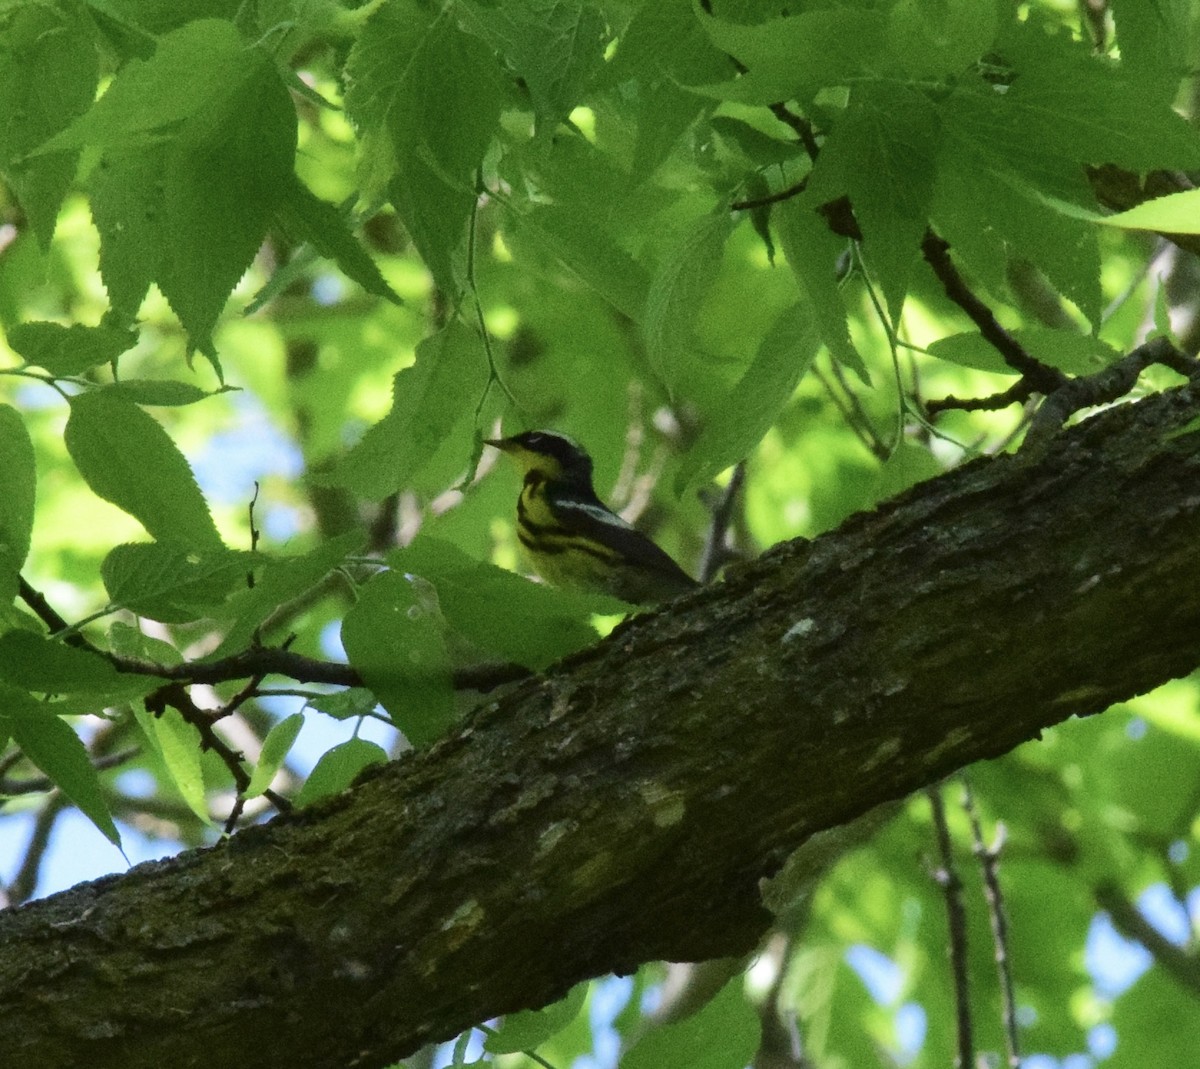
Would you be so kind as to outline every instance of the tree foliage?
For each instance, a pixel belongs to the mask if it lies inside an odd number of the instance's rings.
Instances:
[[[7,185],[0,231],[0,391],[0,784],[15,845],[2,875],[12,904],[54,885],[42,873],[65,839],[68,803],[91,819],[82,850],[120,841],[131,857],[209,844],[239,826],[343,792],[369,767],[414,746],[437,769],[439,738],[470,739],[477,696],[590,647],[625,607],[522,578],[512,522],[516,483],[482,450],[494,429],[555,426],[583,441],[596,459],[598,490],[704,578],[778,543],[815,536],[973,458],[1011,451],[1033,471],[1027,505],[998,516],[962,497],[927,533],[974,522],[980,548],[1036,530],[1070,494],[1048,464],[1061,423],[1090,408],[1172,387],[1195,373],[1198,196],[1182,175],[1200,169],[1193,105],[1200,5],[902,0],[780,3],[763,0],[370,0],[17,0],[0,8],[0,171]],[[467,1032],[452,1056],[463,1065],[534,1047],[556,1066],[620,1037],[627,1066],[944,1065],[978,1051],[1091,1055],[1116,1068],[1177,1062],[1197,1031],[1197,694],[1187,657],[1169,642],[1140,685],[1167,684],[972,769],[969,805],[929,745],[930,788],[841,840],[787,892],[768,896],[774,926],[746,980],[733,979],[697,1014],[674,1024],[662,966],[646,961],[631,982],[599,980],[554,1010],[509,1016],[484,1046]],[[960,676],[1028,686],[1034,725],[1051,725],[1098,698],[1083,666],[1061,711],[1036,684],[1083,648],[1122,659],[1123,601],[1087,622],[1096,643],[1067,648],[1069,603],[1039,606],[1028,647],[984,640],[971,600],[913,564],[885,618],[869,548],[844,564],[845,589],[872,609],[845,629],[889,635],[911,664],[871,651],[899,687],[941,679],[928,627],[904,610],[923,589],[980,663]],[[1081,594],[1154,562],[1081,516],[1060,535],[1077,553]],[[717,653],[646,691],[664,718],[718,673]],[[662,612],[720,627],[738,579]],[[1006,1008],[991,929],[1004,920],[1014,1005]],[[1153,966],[1137,979],[1133,953],[1102,955],[1119,931],[1148,949]],[[762,742],[731,699],[727,729],[743,752]],[[813,829],[797,826],[760,866],[767,874]],[[1190,601],[1147,579],[1169,621]],[[953,710],[953,686],[940,681],[929,722]],[[1186,421],[1146,432],[1187,443]],[[554,875],[530,874],[529,895],[552,892]],[[883,799],[864,785],[846,818]],[[1028,580],[1051,552],[1011,563]],[[1109,443],[1092,432],[1098,472]]]

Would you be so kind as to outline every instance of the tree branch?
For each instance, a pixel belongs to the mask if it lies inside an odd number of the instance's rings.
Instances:
[[[1052,438],[1041,455],[983,458],[929,482],[813,541],[783,544],[714,585],[620,625],[605,641],[493,696],[439,744],[368,773],[348,792],[223,841],[0,914],[0,1064],[136,1069],[167,1064],[235,1064],[243,1068],[380,1066],[496,1015],[554,1000],[579,980],[657,959],[696,960],[747,953],[770,922],[759,888],[809,838],[940,779],[963,764],[1004,753],[1065,718],[1091,714],[1195,668],[1200,654],[1200,435],[1188,426],[1200,407],[1200,389],[1192,386],[1105,411]]]

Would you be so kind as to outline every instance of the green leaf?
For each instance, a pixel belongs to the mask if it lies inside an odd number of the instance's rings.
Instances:
[[[69,799],[85,814],[110,841],[119,846],[120,837],[104,800],[96,771],[80,738],[53,710],[52,706],[37,701],[26,692],[6,684],[0,684],[0,732],[8,733],[26,757],[58,786]]]
[[[993,284],[1002,276],[1003,256],[997,256],[997,241],[1005,241],[1016,254],[1038,265],[1054,286],[1075,303],[1091,323],[1099,322],[1103,301],[1100,283],[1100,260],[1095,227],[1079,218],[1090,210],[1099,218],[1092,192],[1080,168],[1052,150],[1044,151],[1028,141],[1023,132],[1000,114],[1004,106],[989,87],[962,85],[940,108],[947,138],[942,151],[933,215],[939,230],[978,275]]]
[[[464,285],[464,243],[467,222],[476,201],[475,177],[499,120],[504,93],[493,53],[481,40],[460,30],[452,19],[440,16],[431,23],[412,4],[396,3],[379,8],[360,33],[348,60],[346,111],[361,131],[365,157],[372,170],[364,185],[384,187],[440,290],[455,298]]]
[[[1194,168],[1200,165],[1200,136],[1151,83],[1102,58],[1092,56],[1086,47],[1062,34],[1048,35],[1037,20],[1013,21],[999,46],[1018,71],[1002,100],[1013,127],[1031,147],[1085,164],[1110,163],[1139,172],[1159,168]]]
[[[1095,337],[1064,330],[1045,328],[1026,328],[1012,331],[1012,335],[1036,359],[1067,374],[1084,375],[1095,373],[1120,359],[1120,353]],[[939,339],[926,347],[930,355],[962,366],[1000,374],[1013,375],[1018,374],[978,332],[971,331]]]
[[[621,613],[629,607],[612,599],[576,594],[536,583],[487,562],[472,558],[452,544],[431,536],[419,536],[410,546],[390,552],[388,562],[394,570],[418,575],[435,585],[440,609],[450,626],[483,650],[534,669],[543,668],[564,656],[597,641],[597,634],[590,621],[593,613]]]
[[[888,15],[888,52],[911,77],[919,79],[944,77],[963,71],[988,51],[995,38],[998,26],[997,0],[899,0]]]
[[[197,553],[176,545],[160,543],[132,543],[115,546],[101,564],[101,578],[112,602],[142,616],[168,623],[181,623],[212,615],[234,589],[243,584],[254,561],[252,556],[222,549],[212,553]]]
[[[0,404],[0,457],[4,458],[0,467],[0,560],[15,571],[19,571],[28,555],[34,518],[36,482],[35,458],[32,443],[20,414],[11,406]]]
[[[67,326],[51,322],[31,322],[12,326],[7,335],[9,345],[30,364],[42,367],[53,376],[75,376],[97,365],[110,362],[137,343],[137,335],[134,331],[105,326],[89,327],[77,323]]]
[[[121,395],[138,405],[162,407],[178,407],[192,404],[228,390],[206,391],[192,384],[171,380],[125,379],[103,388]]]
[[[506,237],[518,248],[526,244],[558,261],[617,310],[634,322],[641,322],[645,311],[650,282],[646,269],[591,219],[572,209],[555,205],[538,205],[520,215],[510,211],[507,217]]]
[[[291,180],[296,140],[296,110],[269,54],[256,47],[246,48],[233,24],[209,18],[188,23],[161,38],[153,57],[128,61],[92,109],[38,151],[98,145],[104,154],[92,173],[90,189],[94,219],[101,236],[101,271],[115,309],[121,319],[133,318],[150,282],[156,282],[187,330],[193,346],[211,352],[211,332],[227,298],[260,247],[268,223]]]
[[[255,798],[268,789],[291,749],[304,723],[304,716],[300,713],[295,713],[276,723],[269,731],[264,741],[260,756],[249,783],[242,795],[246,798]]]
[[[167,708],[160,714],[153,714],[138,706],[134,707],[135,716],[145,735],[161,758],[171,780],[189,809],[206,825],[212,824],[207,804],[203,777],[201,737],[198,729],[186,721],[175,708]]]
[[[109,647],[116,656],[144,660],[163,665],[177,665],[183,663],[183,657],[175,647],[166,641],[146,635],[139,628],[119,620],[111,622],[109,630]]]
[[[88,109],[94,99],[99,76],[98,54],[84,18],[46,3],[11,5],[0,17],[0,37],[5,45],[0,51],[0,169],[22,206],[43,250],[49,248],[60,206],[74,176],[79,152],[70,149],[31,157],[27,154]]]
[[[683,235],[668,250],[652,280],[647,298],[643,330],[652,367],[671,395],[688,395],[688,380],[694,375],[696,346],[693,327],[703,300],[717,277],[732,224],[729,212],[723,208],[687,226]]]
[[[319,760],[295,799],[295,803],[299,808],[308,805],[319,799],[337,794],[349,787],[364,769],[373,765],[386,763],[388,759],[387,753],[377,744],[355,737],[328,750]]]
[[[578,984],[561,1000],[540,1010],[526,1010],[506,1015],[499,1027],[485,1036],[484,1049],[491,1054],[505,1054],[532,1050],[567,1027],[576,1017],[583,1006],[589,989],[589,982],[585,981]]]
[[[233,624],[218,647],[209,655],[209,659],[219,659],[244,649],[252,642],[264,623],[284,605],[305,594],[324,580],[329,573],[343,564],[347,556],[361,548],[365,537],[360,532],[352,531],[323,541],[308,553],[292,557],[268,559],[261,569],[252,588],[244,589],[233,597],[222,616],[233,618]]]
[[[833,200],[843,192],[848,194],[863,235],[862,254],[880,283],[893,322],[898,322],[913,266],[920,255],[920,242],[928,224],[929,209],[933,198],[941,136],[934,107],[925,95],[900,85],[869,83],[854,88],[848,107],[831,132],[814,169],[811,183],[812,195],[822,201]],[[825,176],[831,171],[837,176],[831,189]]]
[[[765,435],[791,397],[802,376],[808,371],[821,343],[810,308],[804,302],[784,310],[763,340],[752,363],[729,394],[725,404],[710,416],[695,444],[690,449],[677,478],[678,488],[706,483],[720,472],[744,459]]]
[[[721,992],[698,1012],[685,1020],[656,1028],[643,1035],[621,1060],[621,1069],[742,1069],[752,1061],[760,1041],[761,1027],[757,1013],[741,991],[743,979],[739,976],[724,986]]]
[[[712,43],[694,12],[692,0],[657,0],[657,2],[640,4],[621,36],[616,56],[599,78],[600,86],[615,86],[634,78],[645,86],[664,81],[695,85],[714,81],[729,73],[730,67],[728,55]]]
[[[1200,234],[1200,190],[1189,190],[1146,201],[1126,211],[1102,219],[1106,225],[1126,229],[1157,231],[1163,233]]]
[[[1113,15],[1123,68],[1155,88],[1165,104],[1170,105],[1174,100],[1181,78],[1186,77],[1190,64],[1189,47],[1196,39],[1197,10],[1188,0],[1110,0],[1109,7]]]
[[[378,700],[372,692],[362,687],[353,687],[344,690],[309,698],[308,706],[335,719],[344,720],[359,718],[371,714],[378,704]]]
[[[160,424],[117,391],[99,388],[71,397],[71,411],[64,434],[66,446],[85,481],[96,494],[134,516],[154,538],[199,551],[218,551],[224,548],[188,463]]]
[[[869,371],[850,339],[846,309],[839,289],[835,270],[839,256],[845,251],[846,241],[833,234],[816,210],[817,205],[803,193],[778,206],[773,215],[781,246],[802,293],[811,307],[814,320],[823,342],[835,359],[857,374],[864,384],[870,385]]]
[[[604,64],[605,18],[595,5],[578,0],[512,0],[500,5],[490,5],[471,0],[463,0],[458,9],[465,25],[496,50],[527,87],[538,123],[551,133],[579,102],[584,89]]]
[[[280,225],[295,241],[308,243],[321,255],[334,261],[343,272],[367,292],[398,304],[404,303],[384,278],[377,264],[351,230],[347,216],[342,210],[319,198],[293,174],[277,211]]]
[[[748,72],[735,81],[702,87],[706,93],[725,99],[746,103],[769,104],[783,100],[812,98],[822,87],[841,85],[873,72],[885,42],[886,16],[881,12],[844,8],[816,10],[751,25],[722,21],[703,12],[696,0],[693,7],[706,33],[717,48],[736,58]]]
[[[341,638],[350,662],[413,746],[424,746],[444,734],[453,717],[453,693],[450,676],[451,667],[442,630],[442,623],[428,597],[422,598],[416,583],[391,570],[377,575],[361,589],[359,598],[342,622]]]
[[[461,420],[472,414],[488,383],[488,367],[482,344],[476,333],[455,318],[446,328],[417,345],[415,364],[397,373],[393,381],[393,407],[387,416],[372,427],[331,472],[316,481],[348,488],[355,493],[375,501],[411,485]]]
[[[146,694],[161,685],[161,680],[150,677],[118,672],[109,661],[89,650],[71,647],[60,641],[22,629],[12,629],[0,635],[0,679],[31,691],[54,694],[100,694],[110,704]]]

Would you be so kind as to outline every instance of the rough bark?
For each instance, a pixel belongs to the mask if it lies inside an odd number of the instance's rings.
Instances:
[[[0,916],[0,1064],[26,1067],[380,1066],[484,1018],[553,1000],[578,980],[655,959],[694,960],[746,952],[768,923],[758,888],[803,841],[974,761],[1001,754],[1069,716],[1090,714],[1194,668],[1200,660],[1200,433],[1186,426],[1200,408],[1200,392],[1190,387],[1106,412],[1055,438],[1040,456],[982,460],[921,486],[813,542],[784,544],[712,587],[622,625],[609,639],[484,704],[444,743],[386,767],[330,803],[240,834],[226,843],[89,884]]]

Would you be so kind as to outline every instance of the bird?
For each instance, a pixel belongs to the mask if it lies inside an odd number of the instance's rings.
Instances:
[[[634,605],[646,605],[665,601],[697,588],[699,584],[661,548],[601,502],[593,487],[593,460],[586,451],[572,438],[552,430],[534,430],[498,439],[485,439],[485,443],[511,456],[525,473],[517,504],[517,535],[538,575],[553,586],[609,595]]]

